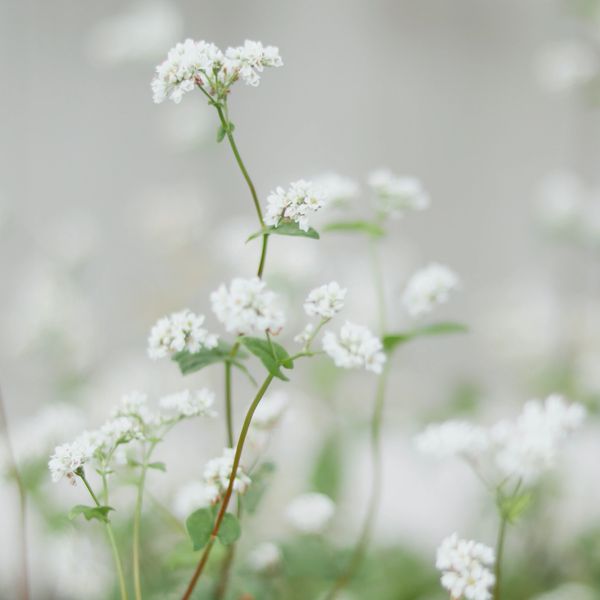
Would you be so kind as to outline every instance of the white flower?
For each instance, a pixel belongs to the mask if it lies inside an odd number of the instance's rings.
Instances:
[[[234,461],[234,449],[230,448],[225,448],[222,456],[209,460],[205,466],[203,474],[203,480],[207,491],[207,495],[210,499],[212,503],[218,502],[226,491],[228,487]],[[234,481],[233,491],[243,495],[247,490],[251,482],[250,478],[244,473],[243,469],[240,464],[237,469]]]
[[[267,206],[264,221],[268,225],[277,227],[281,222],[296,222],[301,230],[308,231],[309,227],[309,213],[318,211],[325,205],[325,196],[324,191],[303,179],[292,183],[287,191],[279,187],[267,197]]]
[[[324,351],[334,360],[336,366],[346,368],[358,368],[363,367],[378,374],[382,372],[386,357],[382,350],[383,346],[379,338],[373,335],[367,327],[347,322],[341,328],[339,336],[329,331],[324,334],[322,343]]]
[[[200,508],[203,508],[209,505],[213,499],[211,490],[208,490],[205,484],[199,481],[190,481],[179,488],[176,492],[173,501],[173,511],[175,515],[182,519],[187,518],[191,513]]]
[[[271,291],[266,289],[266,283],[256,277],[250,279],[234,278],[228,289],[224,284],[211,294],[212,309],[218,319],[229,333],[242,334],[262,333],[266,331],[277,333],[283,325],[284,321],[283,312],[275,307],[275,294]]]
[[[489,438],[485,429],[463,421],[452,420],[437,424],[429,425],[416,439],[417,448],[422,452],[438,458],[443,458],[453,456],[461,456],[469,459],[476,458],[487,450],[489,446]]]
[[[379,169],[371,173],[368,178],[368,182],[377,195],[377,204],[380,211],[394,218],[401,218],[405,212],[412,210],[423,210],[429,207],[430,200],[420,181],[413,177],[397,176],[386,169]]]
[[[327,203],[341,204],[358,196],[359,192],[359,186],[354,180],[334,173],[328,173],[319,177],[314,180],[315,185],[322,190],[326,198]]]
[[[443,540],[437,551],[436,566],[442,573],[441,584],[449,592],[452,599],[458,600],[462,599],[471,600],[491,600],[492,596],[490,589],[495,584],[495,578],[490,568],[495,562],[495,558],[493,549],[476,541],[459,539],[455,533]]]
[[[536,400],[528,401],[516,421],[504,421],[497,424],[490,430],[495,452],[495,461],[500,470],[507,476],[512,476],[522,479],[527,483],[533,482],[545,471],[554,466],[560,444],[571,432],[580,427],[585,417],[585,408],[579,404],[568,405],[561,396],[551,395],[543,403]]]
[[[324,319],[330,319],[343,309],[347,289],[341,288],[337,282],[333,282],[321,286],[312,290],[309,294],[304,304],[304,310],[308,316],[318,316]]]
[[[152,412],[148,406],[148,398],[145,393],[134,390],[122,396],[120,405],[113,409],[111,413],[111,417],[127,417],[133,422],[133,426],[137,425],[138,429],[141,427],[151,427],[156,426],[161,422],[158,414]]]
[[[148,353],[151,359],[162,358],[174,353],[186,350],[191,353],[195,353],[204,348],[215,348],[218,343],[218,336],[209,333],[202,326],[206,317],[202,315],[196,315],[188,309],[184,310],[159,319],[152,329],[148,341]]]
[[[312,336],[315,330],[313,323],[308,323],[305,327],[299,334],[294,337],[294,341],[300,344],[306,345],[309,340]]]
[[[159,404],[161,408],[175,413],[175,418],[181,418],[202,416],[215,417],[216,413],[212,408],[215,398],[215,394],[209,390],[205,388],[192,393],[188,390],[166,396],[160,399]],[[170,420],[169,416],[166,420]]]
[[[247,563],[252,570],[258,573],[262,573],[275,570],[280,564],[282,557],[281,551],[278,546],[270,542],[263,542],[255,547],[248,556]]]
[[[283,65],[278,48],[271,46],[263,47],[261,42],[246,40],[243,46],[235,48],[228,48],[226,52],[226,56],[228,68],[238,72],[240,77],[247,85],[258,86],[260,79],[259,73],[263,71],[264,67],[279,67]]]
[[[94,448],[85,444],[83,440],[77,440],[72,443],[66,443],[56,447],[48,463],[48,467],[51,473],[52,481],[56,482],[60,481],[63,477],[67,477],[73,485],[75,483],[76,471],[84,465],[90,458],[94,451]]]
[[[276,391],[264,397],[259,404],[254,413],[252,420],[252,427],[261,430],[271,430],[278,424],[289,404],[289,398],[286,392],[280,391]]]
[[[328,496],[318,493],[306,493],[295,498],[288,506],[286,510],[286,516],[289,523],[298,531],[302,533],[313,534],[317,534],[322,532],[331,520],[335,512],[335,504]]]
[[[408,282],[404,292],[402,300],[406,310],[414,318],[420,317],[432,311],[435,306],[447,302],[451,293],[459,287],[459,280],[456,274],[447,267],[436,263],[431,264],[415,273]]]

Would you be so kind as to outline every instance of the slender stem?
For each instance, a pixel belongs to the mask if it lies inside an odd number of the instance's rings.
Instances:
[[[118,577],[121,597],[122,600],[128,600],[127,588],[125,582],[124,572],[120,555],[112,527],[108,520],[105,525],[112,550]],[[97,497],[93,491],[82,469],[77,473],[83,482],[97,507],[101,505]]]
[[[266,392],[273,379],[273,375],[269,374],[266,378],[258,391],[247,412],[238,439],[228,486],[215,521],[211,535],[194,573],[184,594],[181,600],[189,600],[192,594],[198,580],[203,571],[219,531],[222,522],[232,496],[235,479],[240,462],[243,449],[253,415],[262,398]]]
[[[494,600],[500,600],[501,596],[501,582],[502,560],[504,548],[506,533],[508,522],[505,516],[501,516],[501,518],[498,535],[496,551],[495,576],[494,596]]]
[[[222,600],[225,596],[227,590],[231,569],[235,556],[235,551],[236,545],[232,543],[228,548],[224,559],[221,568],[219,579],[213,595],[214,600]]]
[[[26,516],[27,502],[26,490],[18,466],[12,445],[9,430],[8,423],[2,392],[0,388],[0,429],[4,434],[8,460],[10,465],[10,471],[15,481],[18,493],[19,501],[19,527],[21,539],[20,541],[21,569],[19,585],[19,597],[23,600],[29,600],[29,590],[27,536],[27,520]]]
[[[226,431],[227,447],[232,448],[234,444],[233,422],[232,407],[232,388],[231,373],[232,367],[231,362],[227,361],[224,363],[225,373],[225,401],[226,423]]]
[[[370,255],[377,302],[378,314],[378,322],[380,334],[383,335],[386,329],[386,308],[384,284],[383,274],[381,264],[379,257],[379,250],[376,240],[372,239],[369,242]]]

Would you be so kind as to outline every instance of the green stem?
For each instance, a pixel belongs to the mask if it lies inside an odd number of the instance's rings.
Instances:
[[[111,547],[119,581],[121,600],[128,600],[127,588],[125,582],[124,572],[118,548],[112,527],[108,520],[105,525]],[[99,507],[101,505],[85,476],[82,468],[81,471],[77,473],[83,482],[94,502]]]
[[[498,535],[496,551],[495,576],[494,596],[494,600],[500,600],[501,596],[501,584],[502,562],[507,528],[508,522],[505,516],[501,516],[500,525]]]
[[[378,311],[378,322],[380,334],[383,335],[386,329],[386,308],[384,284],[383,274],[376,240],[372,239],[369,242],[370,255],[372,266],[373,278],[375,287]]]
[[[245,441],[250,427],[251,421],[255,411],[273,379],[273,375],[269,374],[264,381],[252,402],[246,414],[238,440],[228,486],[220,506],[213,528],[210,538],[203,552],[199,562],[184,594],[181,600],[189,600],[192,594],[198,580],[202,573],[207,562],[216,539],[233,493],[235,479],[240,462]]]
[[[226,423],[226,431],[227,447],[232,448],[234,444],[233,422],[232,407],[232,385],[231,376],[232,367],[231,362],[227,361],[224,363],[225,373],[225,401]]]

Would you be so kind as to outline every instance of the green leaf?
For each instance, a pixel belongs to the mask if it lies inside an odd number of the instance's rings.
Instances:
[[[530,505],[534,496],[529,492],[524,493],[509,497],[503,497],[499,498],[498,503],[499,508],[503,517],[507,519],[509,523],[514,524]]]
[[[296,222],[289,221],[282,221],[279,225],[266,227],[252,234],[247,240],[247,242],[262,236],[265,235],[280,235],[304,237],[315,239],[320,239],[319,233],[315,229],[310,228],[306,231],[301,230]]]
[[[215,512],[212,507],[199,509],[192,513],[186,520],[186,528],[192,542],[194,550],[199,550],[204,547],[210,538],[214,524],[215,516]]]
[[[360,220],[354,221],[343,221],[328,223],[323,229],[324,231],[333,232],[352,232],[363,233],[375,238],[381,237],[385,235],[385,230],[380,225],[375,222]]]
[[[290,381],[281,371],[280,367],[282,366],[288,369],[293,369],[293,363],[284,347],[277,343],[272,341],[254,337],[242,337],[241,342],[250,352],[259,358],[269,373],[276,377],[285,381]]]
[[[220,125],[218,129],[216,139],[217,143],[218,143],[222,142],[226,134],[226,129],[222,126],[224,125]]]
[[[225,513],[218,532],[217,536],[223,545],[227,546],[233,544],[240,537],[241,531],[240,525],[238,519],[230,512]]]
[[[71,521],[79,515],[83,515],[87,521],[95,519],[105,523],[109,523],[108,513],[114,510],[111,506],[95,506],[75,505],[69,513],[68,517]]]
[[[163,462],[155,462],[148,464],[148,468],[149,468],[161,471],[166,472],[166,464]]]
[[[442,335],[468,332],[468,328],[464,324],[449,322],[440,322],[394,334],[388,334],[383,337],[383,342],[384,350],[389,353],[393,351],[398,346],[406,343],[420,337]]]
[[[343,469],[342,452],[340,436],[336,431],[326,438],[316,458],[313,468],[311,479],[313,487],[315,491],[326,495],[335,500],[338,498],[340,489],[342,483]]]
[[[270,479],[275,470],[275,464],[271,462],[264,462],[253,471],[251,475],[251,484],[243,498],[243,504],[245,509],[251,514],[255,512],[267,488]]]

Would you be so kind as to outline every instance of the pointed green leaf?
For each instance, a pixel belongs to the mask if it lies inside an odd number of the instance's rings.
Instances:
[[[87,521],[95,519],[105,523],[109,523],[108,512],[115,510],[109,506],[93,506],[77,505],[72,508],[68,515],[68,519],[72,520],[79,515],[83,515]]]
[[[394,334],[388,334],[383,337],[384,350],[389,353],[393,351],[398,346],[406,343],[420,337],[442,335],[468,332],[468,328],[464,324],[449,322],[440,322]]]
[[[377,238],[381,237],[385,235],[385,231],[378,223],[364,220],[357,220],[355,221],[343,221],[328,223],[323,229],[324,231],[333,232],[354,232],[366,234],[372,237]]]
[[[223,140],[226,134],[226,130],[225,129],[221,124],[218,129],[216,139],[217,143],[221,143]]]
[[[164,462],[154,462],[149,464],[148,465],[148,469],[149,468],[166,472],[166,466]]]
[[[509,497],[504,497],[500,498],[498,504],[502,515],[507,519],[509,523],[514,524],[530,505],[534,496],[529,492],[524,493]]]
[[[301,237],[305,237],[313,239],[320,239],[319,233],[315,229],[310,228],[306,231],[301,230],[296,222],[289,221],[282,221],[279,225],[266,227],[252,234],[246,241],[250,241],[264,235],[280,235]]]
[[[282,366],[288,369],[293,369],[293,363],[284,347],[277,343],[270,340],[252,337],[243,337],[240,342],[253,354],[259,358],[269,373],[285,381],[290,381],[281,371],[280,367]]]
[[[195,511],[186,519],[186,528],[192,542],[194,550],[199,550],[204,547],[209,540],[214,525],[215,515],[215,509],[206,507]]]
[[[240,536],[241,530],[238,519],[230,512],[225,513],[218,532],[217,536],[223,545],[227,546],[235,543]]]

